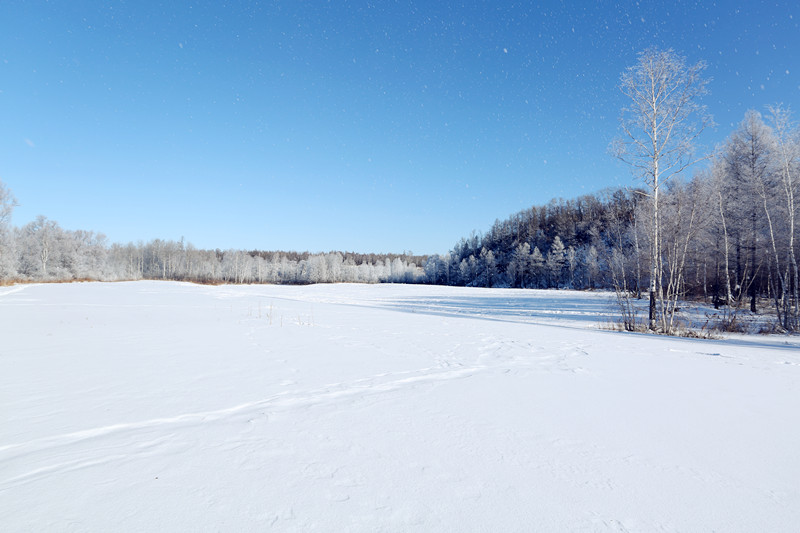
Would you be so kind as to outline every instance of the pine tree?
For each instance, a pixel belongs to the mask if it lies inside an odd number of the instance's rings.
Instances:
[[[566,251],[564,245],[559,236],[556,236],[547,257],[546,264],[547,273],[551,281],[551,284],[558,288],[562,279],[562,273],[566,259]]]

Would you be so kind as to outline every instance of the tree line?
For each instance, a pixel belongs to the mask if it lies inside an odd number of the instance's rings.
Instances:
[[[334,252],[314,254],[310,253],[199,249],[184,241],[154,239],[147,243],[110,244],[104,234],[91,231],[62,229],[58,223],[41,216],[21,227],[12,227],[8,221],[15,202],[10,191],[0,181],[0,282],[96,280],[107,281],[152,279],[214,283],[254,283],[299,284],[348,282],[365,283],[416,283],[424,281],[424,270],[417,265],[425,262],[425,257],[408,254],[363,254]]]

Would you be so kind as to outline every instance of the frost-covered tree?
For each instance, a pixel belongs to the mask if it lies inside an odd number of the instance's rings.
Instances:
[[[665,279],[663,311],[660,317],[660,330],[669,334],[675,329],[675,314],[680,297],[686,294],[687,262],[692,243],[701,227],[707,223],[709,213],[707,197],[710,189],[699,178],[687,183],[676,181],[671,182],[669,192],[664,198],[662,227],[663,233],[663,250],[662,257]]]
[[[575,273],[578,266],[578,256],[577,252],[574,247],[570,246],[566,252],[566,264],[568,269],[569,275],[569,288],[575,288]]]
[[[611,145],[614,154],[631,167],[635,175],[646,184],[651,201],[650,294],[649,327],[653,330],[657,329],[657,300],[663,301],[659,214],[661,186],[670,178],[682,172],[703,158],[695,156],[695,140],[712,121],[699,101],[707,91],[707,81],[701,76],[707,65],[703,61],[687,66],[685,58],[670,50],[650,48],[639,54],[637,63],[623,72],[619,88],[628,100],[628,105],[623,108],[619,125],[623,135]]]
[[[480,268],[480,262],[474,255],[470,255],[468,259],[469,271],[469,280],[467,284],[471,286],[476,286],[479,284]]]
[[[67,233],[65,254],[69,256],[69,262],[72,277],[76,279],[95,279],[104,280],[110,278],[110,272],[108,260],[108,247],[105,235],[83,230],[78,230]]]
[[[437,254],[429,256],[425,264],[424,269],[425,275],[428,283],[435,284],[444,284],[446,279],[446,264],[442,257]]]
[[[518,245],[513,254],[507,269],[511,286],[516,287],[524,288],[528,287],[529,279],[531,256],[531,252],[529,243],[525,242]]]
[[[341,253],[335,252],[333,253],[325,254],[326,269],[328,274],[329,281],[333,283],[337,283],[344,280],[343,271],[343,264],[344,260]]]
[[[547,273],[550,280],[550,285],[554,286],[558,288],[562,280],[562,275],[566,260],[566,252],[564,244],[558,235],[556,235],[549,251],[547,255],[546,264]]]
[[[17,204],[16,200],[11,192],[4,183],[0,179],[0,280],[8,279],[16,274],[15,262],[15,242],[12,234],[10,230],[10,222],[13,210]]]
[[[710,169],[710,184],[713,200],[713,206],[709,206],[716,219],[710,231],[716,235],[717,248],[719,252],[716,259],[715,272],[714,294],[713,299],[715,307],[719,307],[720,303],[732,306],[735,298],[738,302],[738,295],[734,297],[734,287],[731,274],[731,253],[732,229],[730,225],[733,221],[728,214],[730,199],[727,193],[727,176],[724,159],[718,157]]]
[[[467,259],[462,259],[462,261],[460,262],[458,270],[459,284],[464,285],[469,285],[471,279],[470,274],[470,270],[469,263]]]
[[[9,224],[13,210],[17,205],[16,199],[6,185],[0,179],[0,228],[5,228]]]
[[[740,244],[746,246],[746,264],[742,267],[744,286],[749,289],[751,312],[756,312],[756,306],[758,290],[756,274],[762,267],[763,254],[759,249],[762,231],[769,225],[766,220],[772,217],[770,211],[774,185],[772,163],[771,158],[772,134],[763,121],[760,114],[752,110],[747,112],[744,119],[728,140],[724,152],[730,204],[735,210],[732,218],[737,221]]]
[[[543,278],[545,273],[544,270],[545,261],[543,256],[538,247],[539,246],[535,246],[531,254],[530,265],[532,276],[534,280],[534,286],[540,287],[544,286]]]
[[[773,158],[778,192],[776,196],[780,198],[780,202],[784,216],[784,229],[785,267],[781,268],[781,258],[773,235],[772,241],[775,257],[775,263],[778,268],[776,275],[780,283],[781,297],[775,301],[779,320],[786,331],[797,331],[800,327],[800,274],[796,257],[795,244],[795,235],[798,218],[798,207],[797,197],[800,193],[800,128],[792,123],[789,110],[778,106],[771,106],[769,119],[773,128]]]
[[[497,263],[493,251],[484,247],[481,251],[480,256],[480,285],[486,287],[492,287],[496,284],[498,271],[497,268]]]
[[[53,274],[60,262],[60,249],[59,245],[61,229],[55,221],[49,220],[41,215],[17,232],[19,256],[19,272],[30,279],[47,279]]]

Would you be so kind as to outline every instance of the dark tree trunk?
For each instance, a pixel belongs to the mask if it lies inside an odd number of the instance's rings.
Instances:
[[[649,322],[651,330],[655,330],[657,322],[656,315],[656,295],[655,291],[650,290],[649,311]]]

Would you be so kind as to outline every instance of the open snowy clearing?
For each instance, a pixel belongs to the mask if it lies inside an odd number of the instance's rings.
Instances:
[[[613,313],[611,294],[384,285],[268,286],[203,286],[166,282],[134,282],[0,287],[0,530],[7,531],[714,531],[797,531],[800,517],[800,338],[762,336],[719,341],[664,338],[600,330]]]

